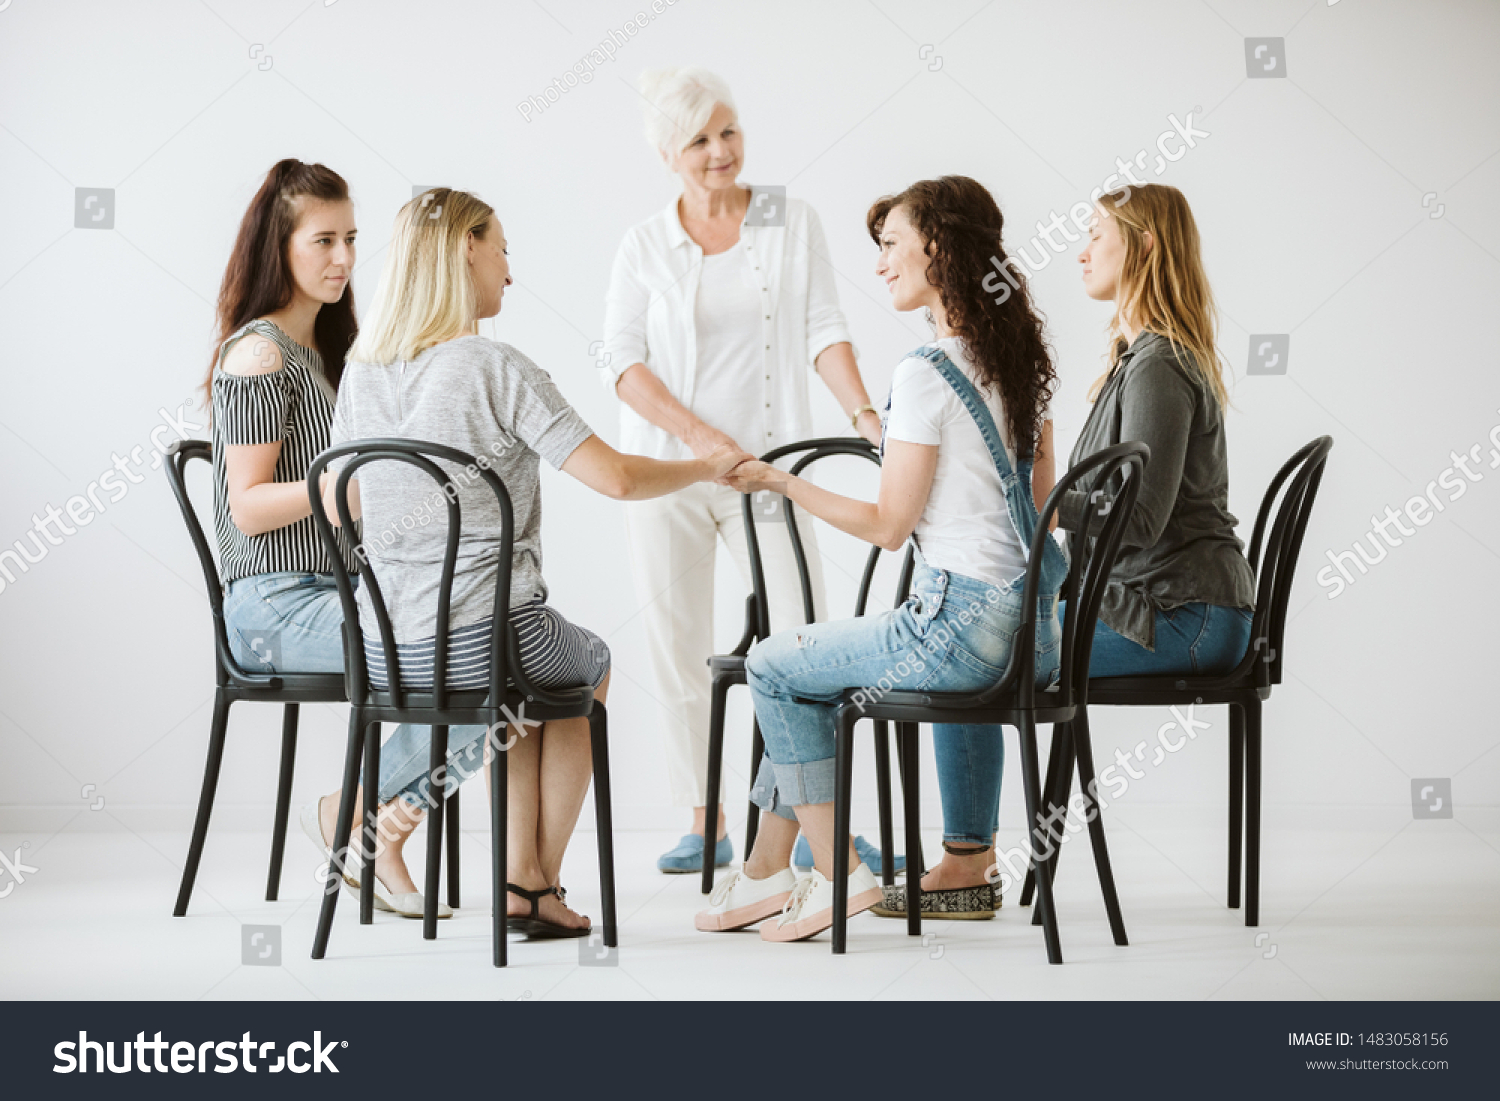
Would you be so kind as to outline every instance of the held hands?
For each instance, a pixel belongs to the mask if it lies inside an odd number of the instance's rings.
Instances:
[[[789,485],[790,475],[762,461],[752,459],[735,467],[723,481],[732,488],[746,494],[767,490],[785,494]]]
[[[731,440],[719,446],[706,455],[700,456],[700,460],[709,466],[711,473],[707,479],[722,485],[731,484],[726,476],[733,470],[743,465],[755,462],[754,456],[745,451]]]

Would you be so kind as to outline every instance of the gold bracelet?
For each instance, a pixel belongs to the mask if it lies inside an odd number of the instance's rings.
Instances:
[[[851,427],[857,430],[857,424],[859,416],[864,412],[869,411],[878,415],[878,410],[872,405],[866,404],[857,408],[851,415]]]

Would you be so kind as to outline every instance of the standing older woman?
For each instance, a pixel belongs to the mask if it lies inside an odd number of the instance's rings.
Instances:
[[[813,365],[861,435],[878,442],[881,425],[860,376],[836,293],[819,218],[805,202],[738,183],[745,148],[734,102],[724,81],[701,68],[647,72],[641,81],[648,139],[682,182],[682,192],[666,209],[627,232],[615,260],[606,307],[606,377],[622,401],[622,448],[659,459],[701,458],[730,442],[758,453],[811,435],[806,369]],[[713,647],[713,584],[716,544],[721,537],[749,585],[739,494],[725,486],[703,483],[662,499],[630,506],[627,529],[632,565],[654,666],[674,805],[694,808],[692,832],[657,862],[664,872],[699,872],[705,846],[707,746],[711,686],[705,661]],[[793,556],[787,539],[762,540],[773,631],[803,622]],[[715,825],[715,865],[725,865],[733,858],[721,809]],[[811,553],[815,608],[823,602],[818,556]]]

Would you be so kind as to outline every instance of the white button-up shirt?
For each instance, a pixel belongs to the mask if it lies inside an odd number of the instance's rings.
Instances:
[[[777,195],[774,201],[786,203],[784,226],[741,226],[737,249],[743,250],[753,275],[758,277],[762,321],[758,335],[763,391],[764,439],[735,438],[738,443],[756,454],[811,435],[807,376],[820,352],[837,342],[852,342],[837,299],[835,279],[817,212],[801,200]],[[599,364],[603,381],[612,388],[627,368],[643,362],[687,409],[694,406],[697,359],[695,308],[704,253],[682,227],[675,198],[664,211],[629,229],[617,252],[606,302],[604,349]],[[665,460],[692,458],[690,448],[622,403],[621,450]]]

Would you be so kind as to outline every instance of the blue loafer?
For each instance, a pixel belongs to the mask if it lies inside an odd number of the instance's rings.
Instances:
[[[856,836],[855,841],[855,849],[861,860],[876,875],[882,874],[882,856],[879,848],[871,844],[862,836]],[[812,868],[813,859],[808,841],[805,837],[799,835],[792,858],[792,864],[800,869]],[[906,858],[901,855],[894,855],[895,873],[904,873],[906,866]]]
[[[659,857],[657,864],[659,871],[670,874],[701,873],[704,842],[702,835],[691,833],[684,836],[675,847]],[[729,865],[733,859],[733,845],[727,836],[717,842],[714,856],[715,868]]]

